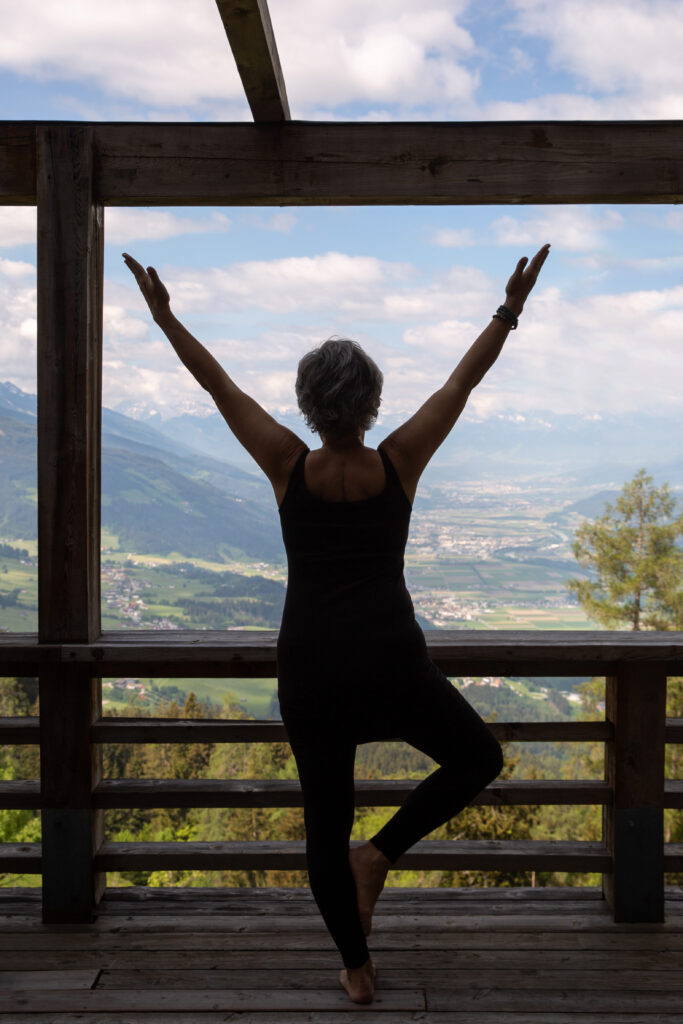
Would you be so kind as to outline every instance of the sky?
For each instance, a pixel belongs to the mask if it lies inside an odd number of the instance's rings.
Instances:
[[[384,414],[406,415],[442,383],[504,297],[504,286],[518,259],[550,241],[551,254],[503,355],[468,403],[467,417],[532,416],[544,410],[593,417],[646,411],[677,415],[682,411],[683,207],[589,205],[544,207],[467,207],[110,209],[105,214],[104,404],[137,415],[211,411],[210,397],[190,378],[151,319],[120,254],[123,250],[156,267],[170,290],[173,310],[214,353],[237,382],[275,414],[293,411],[296,361],[330,335],[353,337],[366,347],[385,372]],[[679,0],[377,0],[271,0],[269,4],[293,118],[313,120],[683,119],[683,22]],[[121,0],[97,5],[90,0],[0,0],[0,119],[247,121],[251,119],[214,0]],[[35,211],[31,208],[0,208],[0,378],[35,392]]]

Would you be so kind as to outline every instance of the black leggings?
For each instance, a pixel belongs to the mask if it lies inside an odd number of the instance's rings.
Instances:
[[[347,968],[361,966],[368,958],[368,948],[359,919],[355,885],[348,859],[349,841],[354,815],[354,762],[357,743],[380,739],[402,739],[426,754],[440,766],[411,792],[401,807],[371,841],[393,863],[415,843],[458,813],[501,772],[503,761],[500,745],[479,715],[431,662],[417,684],[393,690],[378,701],[356,694],[355,707],[332,705],[329,716],[318,709],[314,716],[281,708],[296,761],[303,791],[308,871],[311,889],[322,916]]]

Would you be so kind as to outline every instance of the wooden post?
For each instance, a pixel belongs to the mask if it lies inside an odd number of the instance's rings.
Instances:
[[[613,789],[613,803],[604,807],[604,838],[613,859],[613,872],[603,875],[603,891],[617,922],[662,922],[664,918],[663,802],[664,798],[664,746],[666,691],[666,675],[659,669],[644,664],[627,667],[616,676],[606,678],[606,717],[614,726],[614,739],[606,744],[606,780]]]
[[[37,130],[38,271],[38,484],[39,506],[39,635],[41,642],[90,642],[100,635],[100,461],[103,210],[93,199],[93,131],[86,127],[44,127]],[[100,713],[99,680],[91,681],[87,673],[69,665],[40,672],[43,893],[43,915],[45,922],[91,921],[104,879],[94,873],[93,854],[102,837],[102,814],[92,808],[92,790],[100,776],[100,758],[90,743],[90,727]]]

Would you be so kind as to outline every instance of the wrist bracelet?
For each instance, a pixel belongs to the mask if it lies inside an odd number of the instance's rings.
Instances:
[[[510,330],[515,330],[518,326],[518,317],[506,305],[501,305],[493,315],[493,318],[497,318],[509,326]]]

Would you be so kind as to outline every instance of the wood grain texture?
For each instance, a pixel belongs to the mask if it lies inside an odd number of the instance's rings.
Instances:
[[[198,720],[178,719],[102,719],[92,726],[92,740],[98,743],[111,742],[287,742],[287,734],[284,724],[279,721],[254,721],[215,719]],[[501,741],[547,741],[578,742],[608,739],[612,734],[612,725],[598,721],[588,722],[490,723],[491,732]]]
[[[94,806],[105,808],[216,807],[299,807],[304,805],[300,784],[297,780],[179,780],[159,779],[117,780],[106,779],[100,782],[93,793]],[[475,798],[472,804],[494,806],[557,804],[602,804],[611,799],[611,791],[606,783],[595,781],[563,781],[531,780],[494,783]],[[419,783],[412,780],[355,780],[356,807],[399,806]],[[5,793],[12,794],[11,784],[0,784],[0,807]]]
[[[664,868],[664,844],[663,829],[666,675],[655,666],[642,665],[625,667],[618,675],[608,677],[606,687],[606,717],[614,725],[614,737],[605,745],[605,777],[614,794],[613,802],[605,805],[603,811],[603,833],[613,859],[613,867],[603,878],[604,893],[618,921],[662,921],[664,912],[663,872]]]
[[[469,841],[434,841],[424,840],[416,845],[393,865],[396,869],[437,870],[477,868],[496,870],[546,870],[607,871],[612,864],[605,847],[601,843],[579,842],[504,841],[491,840]],[[256,868],[264,870],[289,870],[306,869],[305,843],[300,841],[217,842],[148,843],[136,842],[103,843],[96,857],[96,864],[101,871],[184,869],[194,868],[236,870]]]
[[[90,128],[42,128],[37,133],[38,245],[38,508],[39,638],[44,642],[92,640],[100,634],[100,463],[103,211],[93,200],[93,134]]]
[[[33,205],[36,201],[36,160],[35,127],[32,123],[0,121],[0,204]]]
[[[587,202],[662,203],[680,202],[683,195],[682,121],[362,123],[291,122],[283,124],[83,124],[96,132],[96,184],[99,201],[116,205],[163,205],[468,204],[583,203]],[[35,203],[33,150],[29,132],[41,128],[41,122],[0,122],[1,202]]]
[[[40,728],[38,716],[32,717],[0,718],[0,744],[6,745],[17,744],[24,744],[35,745],[40,743]]]
[[[79,1021],[83,1024],[218,1024],[230,1020],[250,1024],[336,1024],[348,1021],[395,1024],[573,1024],[680,1024],[683,993],[683,915],[677,914],[677,890],[668,889],[668,924],[616,925],[596,889],[573,896],[566,890],[385,890],[376,911],[371,946],[378,969],[377,1000],[367,1009],[348,1003],[336,980],[340,960],[307,891],[269,890],[147,891],[117,890],[103,898],[99,920],[87,927],[51,929],[40,925],[37,900],[30,894],[11,901],[16,910],[25,907],[27,918],[0,914],[0,943],[6,980],[0,1007],[19,1021]],[[297,906],[314,911],[304,918],[292,913]]]
[[[291,122],[280,125],[103,125],[96,127],[99,199],[108,204],[269,205],[582,203],[587,202],[679,202],[683,196],[683,128],[680,122],[562,122],[339,123]]]
[[[93,133],[89,127],[41,127],[37,132],[38,265],[38,514],[39,637],[42,642],[91,641],[100,634],[100,460],[103,238],[103,209],[93,199]],[[90,743],[90,726],[102,714],[98,679],[78,665],[54,664],[40,671],[43,915],[49,922],[90,920],[105,878],[93,870],[93,854],[103,835],[103,814],[92,806],[92,789],[101,774],[101,750]]]
[[[277,631],[215,631],[185,630],[171,631],[107,631],[88,643],[38,643],[35,634],[0,634],[0,674],[28,674],[54,662],[90,664],[93,675],[143,674],[176,677],[194,676],[275,678]],[[683,632],[576,631],[523,631],[429,630],[425,633],[429,655],[449,675],[600,675],[613,674],[624,666],[645,663],[670,675],[683,675]],[[683,722],[670,721],[670,735],[683,737]]]
[[[104,832],[103,812],[93,806],[92,791],[101,777],[102,765],[101,748],[90,743],[91,724],[101,715],[101,693],[99,680],[91,678],[78,667],[64,666],[41,675],[40,683],[43,918],[48,923],[92,921],[97,902],[104,888],[104,875],[94,869],[93,857],[102,840]]]
[[[266,0],[216,0],[217,5],[245,92],[255,122],[281,122],[291,119],[285,85],[269,12]]]

